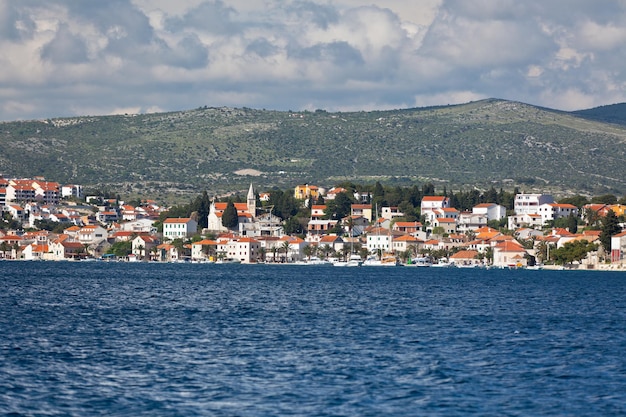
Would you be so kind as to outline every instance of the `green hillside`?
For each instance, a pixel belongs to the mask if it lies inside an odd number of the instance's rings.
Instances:
[[[294,113],[240,108],[202,108],[186,111],[156,114],[58,119],[0,124],[0,172],[8,176],[44,176],[51,180],[89,185],[108,184],[121,192],[158,195],[194,193],[204,189],[215,192],[245,189],[252,180],[258,188],[282,187],[307,182],[327,187],[344,180],[365,183],[377,181],[392,183],[430,182],[450,188],[494,186],[508,188],[518,185],[525,189],[556,190],[560,192],[626,193],[626,127],[593,121],[573,115],[514,102],[492,99],[462,105],[373,112],[331,113],[323,111]]]
[[[602,106],[590,109],[572,112],[572,114],[585,118],[598,121],[623,125],[626,126],[626,102],[617,104]]]

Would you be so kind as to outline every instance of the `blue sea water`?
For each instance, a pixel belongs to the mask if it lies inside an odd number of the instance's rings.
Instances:
[[[344,268],[300,266],[161,264],[72,262],[0,262],[0,414],[16,416],[409,416],[603,416],[626,415],[626,273],[594,272],[404,268]]]

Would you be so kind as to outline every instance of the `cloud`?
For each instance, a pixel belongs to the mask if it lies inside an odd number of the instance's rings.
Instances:
[[[41,56],[44,60],[48,60],[55,64],[87,62],[87,46],[82,38],[72,33],[67,24],[61,24],[56,33],[54,38],[42,48]]]
[[[530,0],[523,2],[508,0],[423,0],[414,4],[399,0],[339,0],[332,2],[317,0],[266,0],[257,3],[244,0],[118,0],[77,2],[73,0],[0,0],[0,120],[76,115],[88,108],[91,114],[107,114],[123,110],[148,111],[152,109],[175,110],[207,105],[222,105],[280,109],[382,109],[464,102],[486,97],[499,97],[568,110],[626,100],[626,48],[626,3],[620,0],[599,6],[585,0]]]

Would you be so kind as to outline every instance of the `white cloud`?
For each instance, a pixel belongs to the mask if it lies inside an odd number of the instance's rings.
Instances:
[[[76,2],[72,0],[0,0],[0,120],[73,115],[88,111],[92,114],[193,108],[200,105],[222,105],[282,109],[383,109],[465,102],[487,97],[502,97],[550,107],[570,109],[623,101],[626,94],[625,48],[626,34],[626,7],[624,2],[603,3],[602,7],[585,0],[530,0],[523,2],[511,0],[423,0],[414,3],[403,0],[335,0],[265,0],[257,3],[244,0],[111,0],[104,2]]]

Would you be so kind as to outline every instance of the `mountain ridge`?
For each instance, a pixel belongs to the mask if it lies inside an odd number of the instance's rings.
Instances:
[[[307,182],[328,185],[343,181],[396,183],[429,182],[450,188],[522,186],[526,189],[551,189],[561,193],[625,193],[626,126],[599,121],[603,110],[564,112],[501,99],[488,99],[457,105],[378,111],[342,112],[311,111],[292,112],[223,107],[203,107],[175,112],[111,116],[89,116],[0,123],[0,170],[4,175],[23,176],[43,175],[55,181],[101,187],[109,185],[129,194],[184,195],[206,189],[216,192],[244,189],[253,180],[259,187],[286,186]]]

